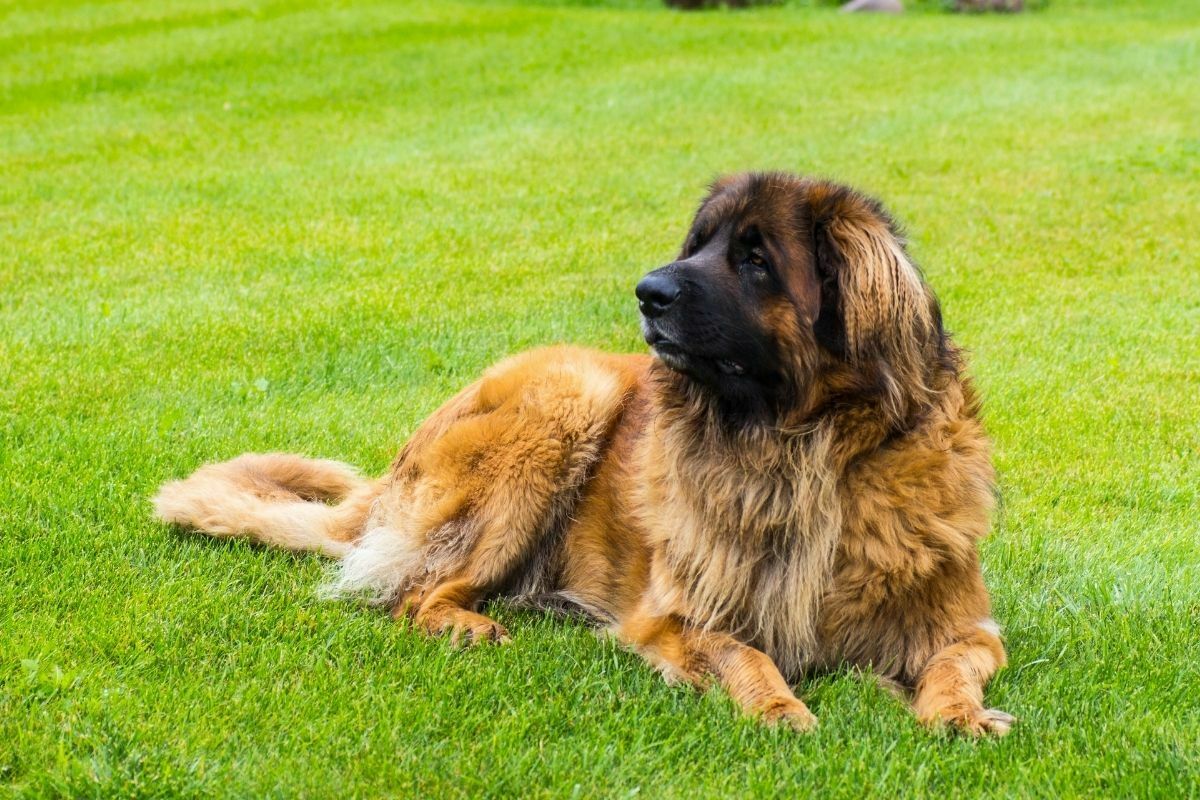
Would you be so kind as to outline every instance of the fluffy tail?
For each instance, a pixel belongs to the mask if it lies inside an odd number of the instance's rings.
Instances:
[[[217,537],[246,537],[273,546],[300,551],[316,551],[335,558],[344,557],[363,530],[370,507],[378,493],[378,486],[361,478],[350,466],[334,461],[310,459],[284,454],[246,454],[230,461],[203,467],[186,479],[164,485],[152,502],[158,517],[164,521],[203,531]]]

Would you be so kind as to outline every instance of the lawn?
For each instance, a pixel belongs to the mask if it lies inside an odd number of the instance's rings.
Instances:
[[[1027,15],[958,17],[929,2],[900,17],[843,16],[826,4],[682,15],[650,1],[334,3],[233,0],[66,3],[0,2],[0,793],[18,796],[666,796],[930,794],[1200,796],[1200,9],[1193,3],[1060,0]],[[982,560],[1012,660],[990,687],[989,702],[1020,718],[1006,740],[976,742],[924,732],[885,690],[847,674],[815,677],[798,688],[823,722],[806,737],[740,720],[724,695],[667,687],[643,662],[576,622],[492,607],[516,639],[510,647],[461,653],[407,631],[376,611],[316,598],[326,567],[320,560],[182,534],[152,521],[147,500],[161,481],[248,450],[283,450],[343,459],[379,473],[421,418],[494,359],[533,345],[567,340],[613,350],[641,350],[632,287],[642,273],[670,259],[704,186],[719,172],[775,167],[839,178],[881,196],[901,219],[983,391],[1003,500]]]

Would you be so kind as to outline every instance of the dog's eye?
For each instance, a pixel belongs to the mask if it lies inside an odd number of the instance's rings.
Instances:
[[[764,271],[769,270],[769,264],[762,252],[756,249],[749,252],[743,260],[742,265],[744,269],[752,269]]]

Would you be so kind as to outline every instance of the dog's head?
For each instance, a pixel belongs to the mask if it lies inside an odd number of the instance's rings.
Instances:
[[[729,417],[776,422],[795,418],[847,394],[878,396],[886,409],[902,417],[911,412],[913,394],[925,389],[930,369],[950,360],[936,301],[907,254],[895,225],[879,203],[841,185],[777,173],[736,175],[718,180],[699,208],[677,260],[646,275],[636,287],[646,340],[662,363],[676,374],[685,389],[710,396]]]

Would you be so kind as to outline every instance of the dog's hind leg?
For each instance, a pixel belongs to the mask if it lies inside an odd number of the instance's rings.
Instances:
[[[396,466],[398,474],[408,481],[408,529],[418,532],[425,574],[394,596],[394,614],[410,616],[418,627],[433,635],[446,634],[465,643],[507,640],[503,627],[476,612],[477,604],[491,594],[518,586],[523,588],[548,582],[555,556],[555,544],[601,451],[627,391],[619,376],[601,364],[572,364],[560,351],[542,351],[521,356],[496,366],[481,380],[468,412],[443,427],[423,447],[413,448]],[[365,555],[373,545],[375,533],[369,532],[363,542]],[[355,569],[358,554],[352,554],[347,563]]]
[[[398,618],[404,616],[411,618],[416,626],[430,635],[437,636],[449,634],[452,645],[470,645],[482,643],[506,643],[510,640],[507,630],[498,622],[473,610],[486,592],[470,580],[459,579],[442,582],[429,591],[419,596],[412,595],[401,598],[394,607],[392,614]]]
[[[417,627],[432,635],[449,635],[455,644],[508,641],[508,633],[501,625],[474,610],[485,597],[519,581],[521,577],[551,558],[545,550],[553,547],[554,530],[563,520],[582,474],[563,481],[563,473],[571,474],[570,462],[577,461],[580,453],[545,447],[542,459],[527,451],[522,465],[515,464],[507,476],[499,470],[485,492],[469,492],[461,502],[441,504],[426,540],[426,563],[433,567],[420,587],[400,595],[393,609],[394,616],[409,616]],[[585,452],[584,461],[593,457]]]

